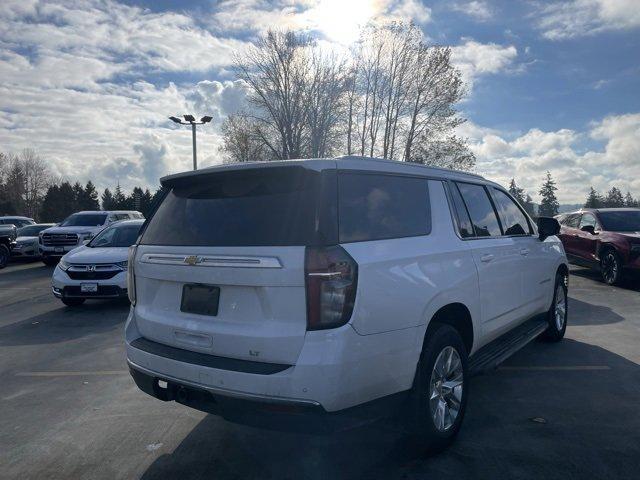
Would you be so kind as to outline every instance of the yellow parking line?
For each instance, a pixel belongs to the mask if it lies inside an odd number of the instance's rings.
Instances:
[[[591,366],[504,366],[498,367],[499,370],[512,371],[582,371],[605,370],[610,370],[611,366],[595,365]]]
[[[53,371],[19,372],[15,376],[36,377],[46,377],[69,376],[92,376],[115,375],[122,375],[130,373],[126,370],[107,370],[103,371],[71,371],[51,372]]]

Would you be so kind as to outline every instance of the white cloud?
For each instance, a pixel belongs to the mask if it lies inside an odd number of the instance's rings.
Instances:
[[[573,1],[557,2],[550,4],[542,3],[536,13],[538,28],[543,32],[543,36],[552,40],[558,40],[594,34],[605,31],[632,29],[640,27],[640,9],[637,0],[571,0]]]
[[[559,186],[558,197],[564,203],[578,203],[584,201],[590,185],[604,193],[614,185],[624,191],[629,190],[635,197],[640,195],[640,113],[610,116],[591,124],[585,132],[579,132],[568,129],[547,132],[534,128],[523,134],[515,135],[481,127],[469,122],[460,128],[459,134],[469,138],[471,147],[477,158],[477,172],[506,185],[512,177],[535,199],[546,169],[551,171]],[[601,144],[601,148],[585,149],[587,138]]]
[[[481,0],[471,0],[473,1],[456,2],[452,4],[453,10],[463,13],[479,21],[487,21],[493,17],[493,12],[487,1]]]
[[[493,43],[484,44],[471,39],[463,39],[464,43],[460,45],[452,47],[452,61],[461,71],[466,82],[471,89],[475,79],[479,76],[489,74],[493,74],[510,70],[513,66],[518,54],[516,47],[512,45],[504,46]]]

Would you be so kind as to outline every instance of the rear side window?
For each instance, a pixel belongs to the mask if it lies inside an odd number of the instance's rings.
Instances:
[[[343,172],[338,174],[339,203],[339,241],[343,243],[405,237],[427,235],[430,231],[430,212],[428,192],[428,180],[424,178],[392,175]]]
[[[331,226],[322,229],[328,215],[321,215],[318,211],[320,204],[324,210],[335,208],[335,177],[333,177],[333,201],[320,199],[325,181],[321,181],[322,173],[298,167],[272,167],[253,170],[236,170],[187,179],[173,186],[149,222],[141,238],[141,244],[179,246],[299,246],[320,244],[330,241],[335,242],[335,225],[333,229],[334,239],[324,238],[325,233],[331,236]],[[335,211],[331,217],[335,220]]]
[[[480,185],[456,182],[468,211],[477,237],[494,236],[499,236],[502,234],[495,211],[484,187]]]
[[[473,237],[474,235],[473,226],[463,200],[457,187],[454,183],[451,189],[451,194],[458,221],[458,226],[460,234],[463,238]]]
[[[495,203],[504,231],[504,235],[527,235],[532,233],[529,224],[525,215],[516,203],[507,194],[500,190],[492,188]]]

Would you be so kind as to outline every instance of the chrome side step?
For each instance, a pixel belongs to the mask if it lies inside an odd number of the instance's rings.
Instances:
[[[537,337],[547,329],[548,325],[546,314],[541,316],[537,316],[525,322],[516,328],[493,341],[476,352],[469,360],[469,371],[472,376],[480,374],[495,368],[526,345]]]

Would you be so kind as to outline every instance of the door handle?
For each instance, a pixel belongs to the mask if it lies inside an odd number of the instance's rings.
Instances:
[[[520,249],[520,254],[524,256],[527,256],[530,252],[531,251],[527,248],[524,248]]]
[[[487,263],[493,260],[494,256],[493,254],[485,254],[480,257],[481,262]]]

